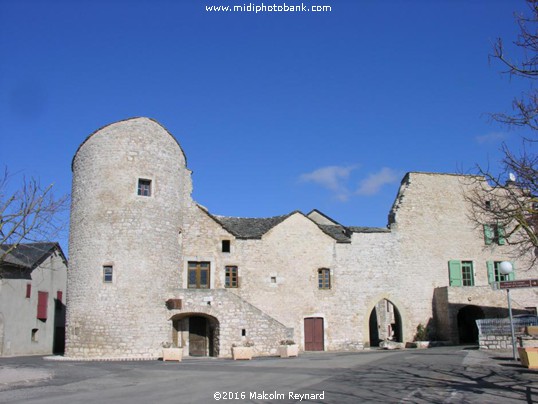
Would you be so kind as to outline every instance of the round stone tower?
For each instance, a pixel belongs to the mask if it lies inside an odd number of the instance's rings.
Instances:
[[[155,121],[147,118],[133,118],[106,126],[93,133],[81,144],[74,157],[72,165],[73,178],[69,249],[69,262],[66,344],[66,356],[86,358],[123,357],[155,358],[159,355],[162,342],[169,340],[171,327],[165,303],[180,287],[179,275],[181,259],[181,234],[184,214],[192,205],[190,172],[186,167],[185,155],[174,137]]]

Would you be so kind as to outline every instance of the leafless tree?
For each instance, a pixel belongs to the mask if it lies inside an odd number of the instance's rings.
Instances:
[[[43,186],[35,178],[27,179],[23,177],[20,186],[11,191],[10,182],[13,178],[6,168],[0,176],[0,245],[5,245],[0,251],[0,262],[22,242],[29,242],[48,241],[58,236],[66,225],[59,216],[68,208],[68,195],[56,198],[53,193],[53,185]]]
[[[520,30],[518,37],[513,43],[517,49],[521,49],[522,61],[517,61],[512,59],[506,55],[504,44],[502,38],[498,38],[493,48],[493,58],[499,60],[507,70],[504,71],[505,74],[530,80],[538,79],[538,0],[526,0],[530,14],[520,14],[516,15],[516,20]],[[498,113],[491,115],[497,121],[512,126],[523,126],[532,129],[533,131],[538,130],[538,90],[532,87],[532,82],[529,91],[520,97],[514,99],[512,105],[514,112],[513,114]]]
[[[515,47],[514,52],[521,55],[521,60],[516,60],[507,55],[505,46],[501,38],[494,43],[492,58],[499,61],[505,67],[504,74],[529,80],[529,91],[512,102],[512,113],[495,113],[491,115],[495,121],[513,127],[525,127],[531,130],[531,135],[522,139],[521,148],[516,154],[504,143],[501,149],[503,156],[501,164],[500,174],[493,174],[489,168],[478,167],[475,185],[466,197],[471,206],[471,218],[477,224],[483,226],[492,226],[502,234],[494,235],[502,237],[503,242],[512,246],[512,255],[517,257],[534,256],[533,265],[537,263],[538,251],[538,156],[535,151],[538,126],[538,90],[533,87],[533,81],[538,79],[538,0],[526,0],[529,12],[515,15],[519,29],[519,35],[513,43]]]

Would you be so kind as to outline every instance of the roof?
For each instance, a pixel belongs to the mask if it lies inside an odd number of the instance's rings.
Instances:
[[[388,233],[392,231],[388,228],[374,227],[364,227],[352,226],[347,228],[354,233]]]
[[[293,214],[294,212],[290,214],[266,218],[250,218],[228,217],[209,214],[217,222],[222,225],[222,227],[239,239],[261,239],[261,237],[271,229]]]
[[[20,244],[3,259],[0,263],[25,269],[34,269],[56,250],[58,249],[64,261],[66,261],[65,257],[58,243],[52,242],[45,242],[41,243],[30,243]],[[0,245],[0,251],[5,252],[14,245],[11,244]]]
[[[285,215],[277,216],[266,218],[252,218],[230,217],[216,215],[210,214],[205,208],[199,207],[226,230],[238,239],[259,239],[270,230],[294,214],[298,213],[304,216],[300,211],[295,211]],[[383,233],[390,232],[388,228],[359,227],[348,227],[338,224],[331,225],[318,223],[307,216],[305,216],[320,228],[320,230],[333,239],[338,243],[351,243],[351,239],[352,233]],[[317,211],[320,214],[326,217],[321,212]]]

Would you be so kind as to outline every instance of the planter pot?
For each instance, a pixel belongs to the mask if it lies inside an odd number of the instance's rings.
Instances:
[[[280,345],[279,348],[279,353],[280,357],[284,358],[293,357],[297,357],[298,355],[298,345]]]
[[[163,361],[181,361],[182,359],[182,355],[183,349],[181,348],[163,348]]]
[[[528,326],[526,327],[525,328],[525,333],[528,335],[534,336],[538,336],[538,326]]]
[[[528,347],[530,348],[518,348],[518,352],[521,360],[521,364],[526,367],[530,369],[538,369],[538,348],[532,348]]]
[[[232,347],[232,354],[233,360],[248,360],[252,359],[253,351],[254,350],[250,347]]]

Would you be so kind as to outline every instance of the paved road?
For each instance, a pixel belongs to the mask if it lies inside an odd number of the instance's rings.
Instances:
[[[510,353],[494,354],[457,347],[444,347],[425,350],[379,351],[351,353],[311,353],[288,359],[264,358],[241,362],[221,359],[185,359],[180,363],[152,361],[148,362],[51,362],[38,357],[0,359],[0,403],[56,404],[61,403],[148,403],[154,404],[203,403],[339,403],[532,403],[538,403],[538,372],[528,370],[510,360]],[[215,400],[215,393],[220,394],[220,400]]]

